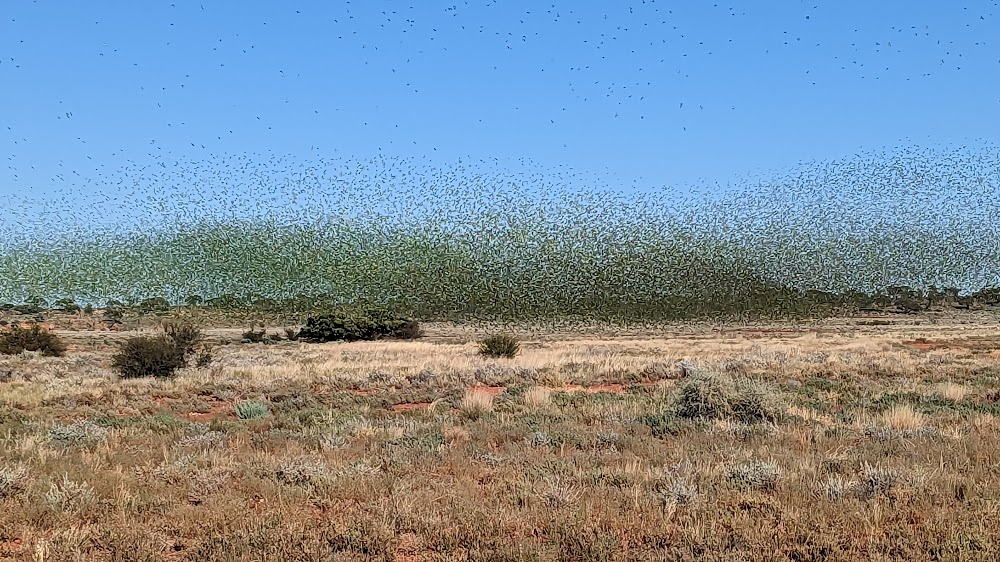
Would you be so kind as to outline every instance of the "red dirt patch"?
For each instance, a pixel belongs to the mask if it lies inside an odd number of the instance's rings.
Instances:
[[[430,406],[431,402],[419,402],[415,403],[402,403],[391,406],[393,411],[399,413],[417,410],[426,409]]]
[[[928,342],[906,341],[900,342],[905,346],[924,351],[941,347],[948,347],[947,342]]]
[[[208,412],[189,412],[182,415],[186,418],[193,422],[208,422],[220,417],[236,418],[229,405],[225,403],[212,404]]]
[[[966,349],[975,352],[987,352],[1000,349],[1000,336],[990,336],[985,338],[967,339],[940,340],[934,341],[918,340],[902,341],[901,344],[910,348],[924,351],[934,349]]]
[[[0,554],[9,555],[17,553],[21,551],[23,546],[21,538],[13,538],[15,539],[0,540]]]

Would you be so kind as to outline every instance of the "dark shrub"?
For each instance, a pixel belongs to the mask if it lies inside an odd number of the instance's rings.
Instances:
[[[83,312],[87,315],[92,315],[94,311],[94,307],[89,303],[83,307]]]
[[[420,325],[419,321],[411,319],[409,319],[402,322],[401,326],[396,331],[392,336],[401,339],[415,339],[425,336],[424,332]]]
[[[124,310],[120,307],[115,306],[104,309],[103,313],[103,317],[116,323],[120,323],[124,316]]]
[[[479,343],[479,353],[486,356],[512,358],[516,356],[520,349],[519,342],[517,338],[511,335],[503,334],[497,334],[486,338]]]
[[[285,328],[285,332],[287,340],[292,341],[297,341],[299,338],[300,330],[292,328]]]
[[[8,330],[0,333],[0,354],[13,355],[19,354],[25,351],[41,351],[43,356],[59,357],[64,355],[67,348],[58,336],[36,324],[27,329],[15,324]]]
[[[680,418],[669,412],[661,412],[659,413],[652,413],[638,417],[636,421],[649,427],[653,436],[659,438],[678,435],[696,427],[695,423],[691,420]]]
[[[127,340],[113,357],[112,366],[122,378],[154,377],[161,378],[168,378],[176,375],[176,370],[185,366],[185,353],[170,336],[165,333],[155,337],[145,336],[134,337]]]
[[[54,303],[57,308],[65,312],[75,312],[80,310],[82,308],[71,298],[61,298]]]
[[[319,342],[373,340],[387,337],[408,339],[422,335],[418,321],[411,319],[397,317],[385,309],[377,308],[368,308],[359,310],[342,309],[307,318],[305,327],[297,333],[300,339]]]
[[[140,313],[160,312],[165,312],[170,310],[170,304],[164,297],[154,297],[152,298],[148,298],[140,302],[137,306],[137,308]]]
[[[113,366],[123,378],[131,378],[151,376],[162,378],[174,376],[176,370],[187,366],[188,359],[194,353],[197,344],[202,343],[202,350],[196,359],[197,366],[204,367],[212,361],[211,347],[204,344],[203,334],[197,325],[188,322],[164,323],[164,333],[154,337],[144,336],[129,338],[113,358]]]

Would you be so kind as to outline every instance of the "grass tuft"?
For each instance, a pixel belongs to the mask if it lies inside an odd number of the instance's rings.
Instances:
[[[498,334],[487,337],[479,343],[479,353],[484,356],[502,358],[513,358],[520,352],[520,345],[518,340],[515,336],[507,334]]]

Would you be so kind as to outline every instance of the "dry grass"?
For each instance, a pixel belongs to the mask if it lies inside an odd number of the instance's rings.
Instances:
[[[492,412],[494,408],[494,394],[488,391],[476,388],[467,391],[462,399],[460,408],[463,412],[477,417],[489,412]]]
[[[950,356],[900,345],[900,339],[955,337],[909,327],[758,337],[758,332],[713,332],[709,326],[631,335],[522,334],[522,355],[503,363],[478,357],[474,337],[434,327],[425,341],[306,345],[295,343],[220,346],[213,366],[180,370],[177,380],[116,380],[109,368],[111,347],[90,344],[74,333],[67,357],[14,356],[0,359],[0,372],[11,371],[0,392],[0,559],[21,560],[778,560],[997,560],[1000,555],[1000,531],[990,524],[1000,510],[1000,396],[993,352],[952,350]],[[754,381],[759,391],[787,406],[783,419],[751,424],[726,416],[705,420],[677,417],[677,401],[686,383],[672,366],[684,359],[738,381]],[[234,403],[264,401],[270,414],[244,421],[235,417]],[[604,392],[576,392],[564,385],[604,385]]]
[[[969,390],[966,386],[948,381],[950,382],[940,383],[934,387],[936,394],[944,398],[953,402],[959,402],[964,399],[969,392]]]
[[[545,408],[551,404],[551,399],[552,391],[547,388],[534,386],[525,391],[523,397],[524,403],[529,406],[537,408]]]
[[[879,418],[881,424],[887,427],[898,430],[913,430],[926,426],[926,416],[916,411],[908,404],[902,404],[894,406],[882,414]]]

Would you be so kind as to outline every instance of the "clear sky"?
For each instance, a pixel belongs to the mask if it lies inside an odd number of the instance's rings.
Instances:
[[[457,160],[502,160],[516,167],[523,157],[548,170],[570,169],[606,177],[613,187],[688,186],[786,170],[803,161],[843,158],[858,152],[905,145],[954,146],[995,143],[1000,135],[1000,9],[994,1],[771,0],[738,2],[641,0],[601,1],[334,1],[96,0],[85,2],[46,0],[3,0],[0,18],[0,192],[9,206],[56,197],[64,204],[119,187],[126,166],[180,158],[205,161],[248,153],[285,155],[306,162],[318,155],[366,159],[380,154],[449,166]]]

